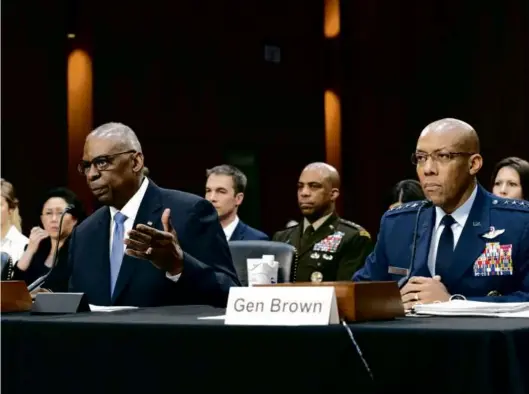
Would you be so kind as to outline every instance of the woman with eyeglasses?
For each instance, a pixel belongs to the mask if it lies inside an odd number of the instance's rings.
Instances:
[[[41,218],[42,227],[34,227],[31,231],[28,244],[25,252],[15,266],[13,279],[24,280],[28,285],[49,272],[55,264],[54,258],[56,250],[58,258],[54,269],[41,287],[56,292],[63,292],[68,290],[68,281],[69,277],[67,263],[69,238],[75,226],[81,222],[85,216],[81,203],[73,192],[66,188],[56,188],[49,191],[43,200]],[[61,216],[63,216],[61,229],[59,234]],[[63,215],[68,206],[72,207]]]
[[[529,162],[526,161],[517,157],[508,157],[497,163],[492,174],[492,193],[501,197],[513,199],[522,199],[529,200]]]

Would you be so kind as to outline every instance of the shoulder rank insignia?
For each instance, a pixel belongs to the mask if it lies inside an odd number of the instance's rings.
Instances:
[[[505,232],[505,229],[498,229],[498,230],[493,226],[491,226],[488,232],[482,235],[482,237],[489,239],[493,239],[502,234]]]
[[[386,214],[394,214],[404,212],[413,212],[417,210],[428,202],[428,200],[422,200],[420,201],[415,201],[398,205],[386,211]]]
[[[493,198],[492,203],[493,207],[503,209],[519,210],[522,211],[529,212],[529,202],[523,200],[511,199]]]
[[[360,236],[364,236],[370,238],[371,238],[370,234],[361,226],[351,221],[346,220],[342,218],[340,218],[340,223],[346,225],[355,229],[359,231]]]
[[[359,230],[363,230],[363,227],[351,221],[346,220],[342,218],[340,218],[339,221],[340,223],[356,229]]]

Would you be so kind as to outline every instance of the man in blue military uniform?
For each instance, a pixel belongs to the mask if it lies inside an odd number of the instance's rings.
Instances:
[[[412,161],[416,166],[419,179],[428,200],[405,204],[390,210],[383,216],[378,239],[373,253],[367,258],[365,266],[353,276],[353,281],[395,280],[400,283],[402,300],[407,310],[417,303],[431,303],[437,301],[447,301],[454,297],[480,301],[499,302],[512,302],[529,301],[529,203],[519,200],[501,199],[489,193],[478,184],[476,176],[482,165],[478,136],[472,127],[466,123],[455,119],[443,119],[428,125],[421,133]]]

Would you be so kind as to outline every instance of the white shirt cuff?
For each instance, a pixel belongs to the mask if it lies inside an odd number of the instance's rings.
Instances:
[[[166,273],[166,277],[170,280],[176,283],[179,279],[181,275],[181,273],[174,275],[170,275],[167,271]]]

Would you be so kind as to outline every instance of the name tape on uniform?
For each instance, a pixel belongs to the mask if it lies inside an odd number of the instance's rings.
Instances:
[[[230,288],[226,312],[225,324],[232,325],[256,325],[279,326],[326,325],[339,323],[337,304],[334,286],[306,286],[279,287],[271,286],[269,287],[234,287]]]

